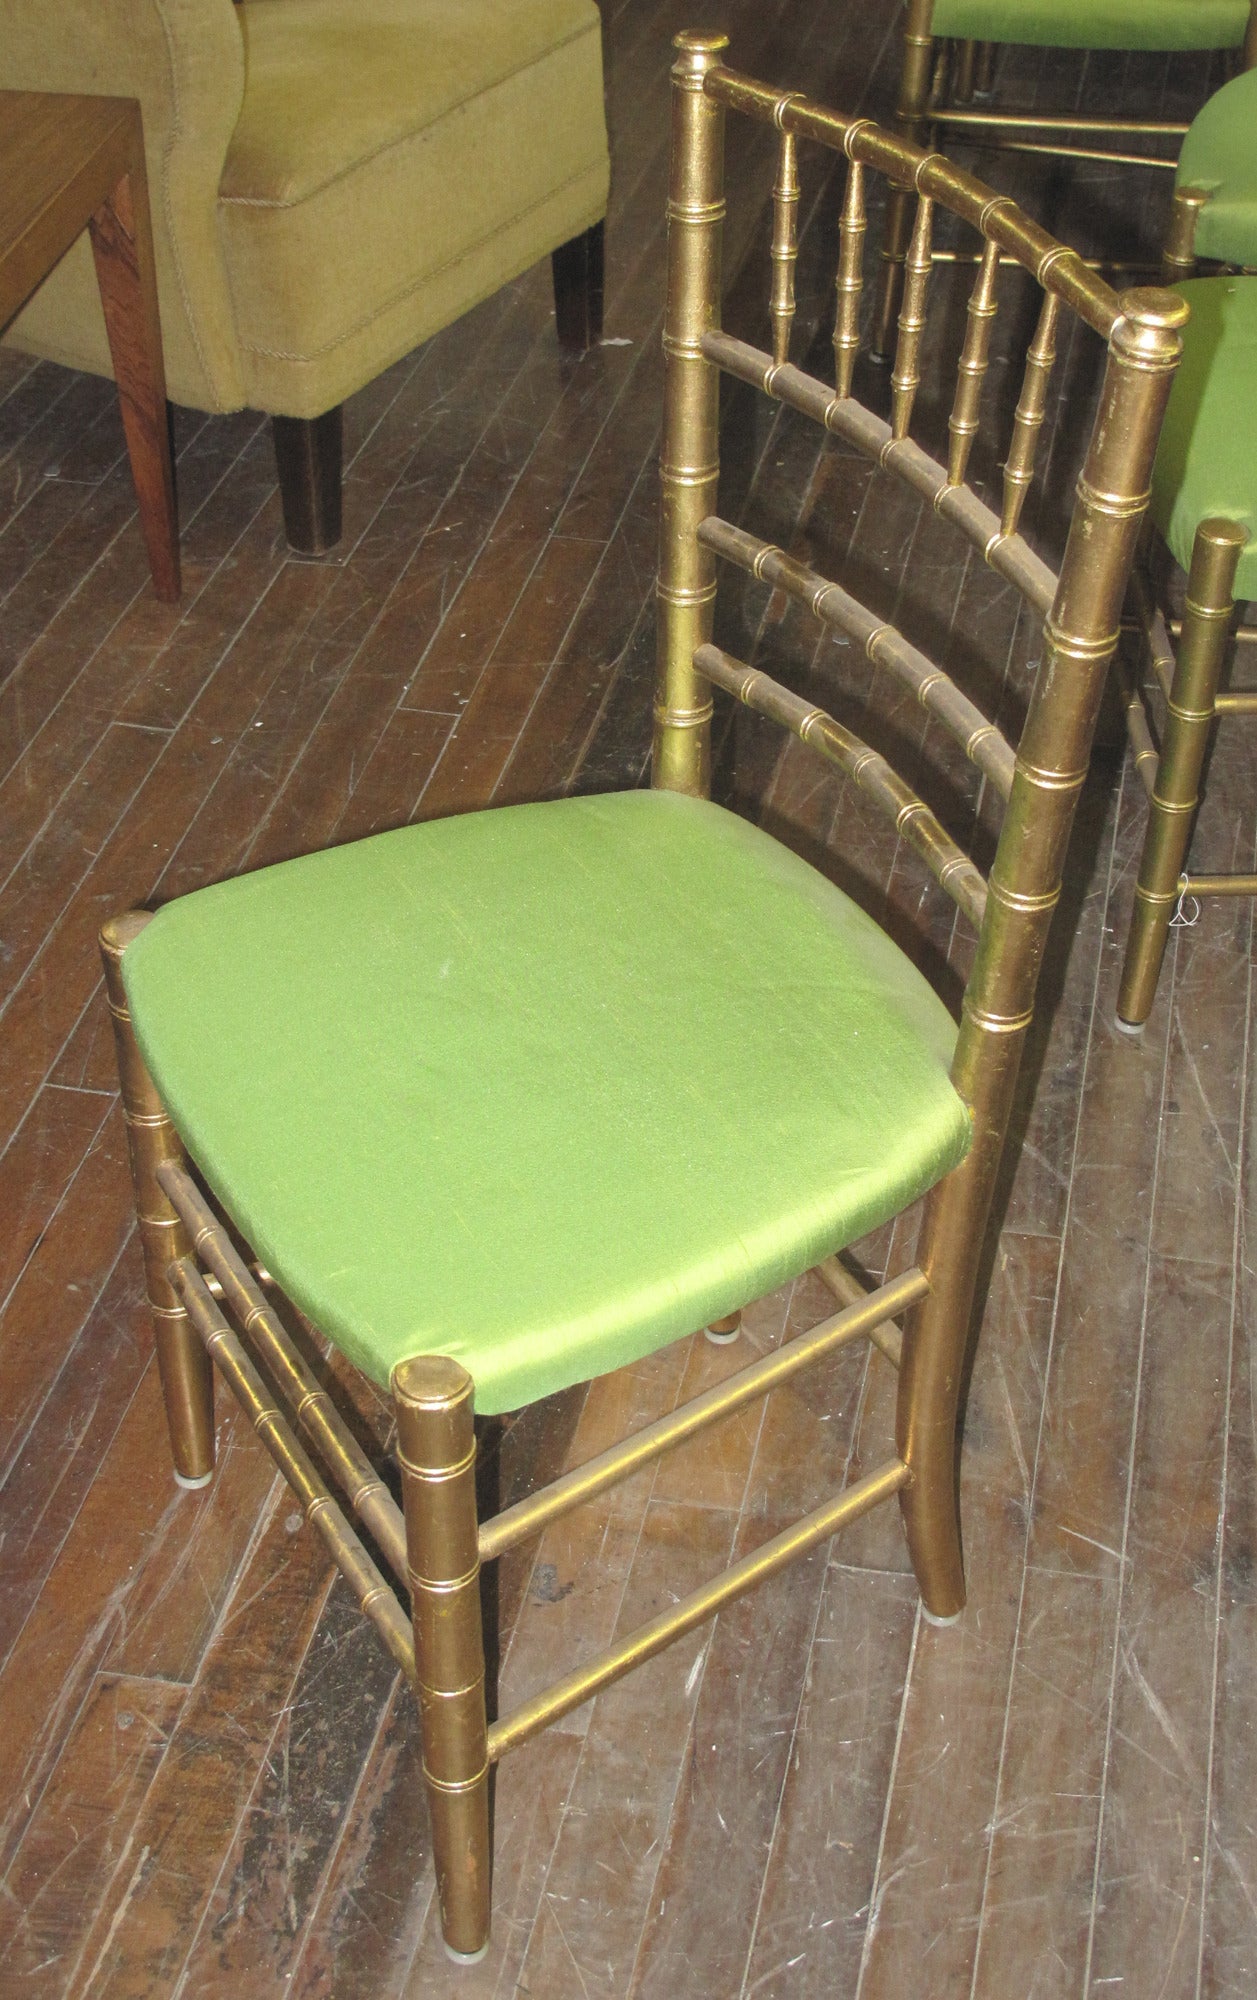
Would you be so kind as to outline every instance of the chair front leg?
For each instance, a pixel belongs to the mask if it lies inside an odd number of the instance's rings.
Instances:
[[[446,1952],[458,1963],[477,1962],[487,1950],[490,1922],[491,1858],[484,1649],[481,1617],[472,1378],[454,1361],[441,1357],[417,1357],[398,1364],[391,1377],[402,1479],[426,1789],[431,1819],[435,1869]]]
[[[1245,529],[1223,519],[1202,522],[1194,542],[1183,620],[1143,848],[1117,1006],[1118,1025],[1133,1033],[1144,1026],[1152,1007],[1197,807],[1200,777],[1215,716],[1215,701],[1227,648],[1237,563],[1248,539]]]
[[[134,1034],[121,972],[123,954],[150,918],[137,912],[109,921],[102,930],[100,942],[114,1032],[135,1199],[176,1481],[184,1487],[199,1488],[209,1483],[214,1467],[213,1366],[167,1275],[173,1261],[192,1252],[187,1232],[161,1187],[156,1171],[165,1161],[184,1162],[183,1148],[142,1059]]]

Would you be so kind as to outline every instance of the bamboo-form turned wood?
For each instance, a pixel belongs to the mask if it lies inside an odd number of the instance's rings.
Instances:
[[[215,1455],[212,1366],[170,1276],[172,1265],[192,1249],[187,1229],[161,1184],[160,1169],[167,1161],[183,1166],[183,1148],[142,1057],[134,1034],[122,973],[123,953],[151,919],[139,911],[110,920],[101,931],[100,945],[116,1051],[138,1225],[176,1482],[193,1489],[210,1483]]]
[[[912,791],[887,760],[837,720],[754,668],[709,644],[701,648],[695,660],[705,675],[748,707],[780,723],[829,762],[845,772],[894,823],[900,836],[922,859],[940,885],[976,927],[980,929],[986,905],[986,879],[941,826],[929,807]]]
[[[705,92],[705,77],[719,62],[728,38],[691,36],[681,45],[672,76],[672,172],[668,200],[668,277],[663,330],[664,379],[655,689],[652,765],[656,783],[685,793],[705,795],[710,785],[711,690],[693,666],[695,648],[710,636],[715,594],[715,560],[697,541],[697,526],[714,508],[718,475],[719,374],[702,350],[702,338],[713,324],[721,283],[724,107]]]
[[[1211,197],[1211,189],[1196,186],[1183,186],[1175,190],[1162,250],[1162,279],[1169,286],[1192,275],[1196,265],[1195,241],[1201,213]]]
[[[863,282],[863,253],[867,225],[864,194],[864,168],[860,161],[852,159],[849,163],[840,222],[840,251],[836,279],[836,310],[833,343],[835,358],[835,383],[838,396],[845,399],[850,393],[855,364],[860,344],[859,320]]]
[[[1194,542],[1182,624],[1156,769],[1117,1004],[1118,1024],[1131,1029],[1142,1028],[1152,1007],[1174,909],[1187,882],[1183,872],[1199,797],[1200,779],[1217,710],[1216,697],[1227,654],[1237,566],[1249,539],[1246,526],[1223,519],[1206,519],[1198,528]]]
[[[198,1261],[214,1277],[224,1303],[265,1361],[269,1374],[347,1497],[350,1506],[364,1523],[400,1581],[406,1576],[405,1532],[402,1515],[380,1475],[339,1414],[329,1393],[319,1384],[293,1342],[278,1313],[238,1253],[230,1235],[186,1169],[169,1160],[158,1167],[159,1184],[186,1228]]]
[[[797,167],[797,147],[794,135],[783,130],[780,141],[777,178],[773,189],[772,290],[770,311],[772,323],[774,360],[781,362],[787,358],[795,310],[795,268],[797,257],[797,222],[800,190]]]
[[[838,397],[826,384],[787,363],[777,368],[768,354],[720,331],[703,335],[701,351],[727,372],[816,421],[870,459],[892,469],[975,547],[993,571],[1018,588],[1037,615],[1045,617],[1057,586],[1056,575],[1018,534],[1004,535],[998,516],[966,485],[950,485],[947,471],[910,437],[895,441],[887,423],[855,399]]]
[[[434,1860],[445,1947],[455,1961],[476,1962],[488,1947],[491,1858],[488,1806],[489,1768],[477,1529],[472,1379],[457,1362],[437,1355],[399,1362],[392,1379],[408,1546],[408,1566],[423,1747],[423,1770],[432,1826]]]
[[[891,429],[895,439],[902,439],[907,433],[920,380],[920,351],[926,324],[926,300],[933,263],[932,250],[933,201],[923,194],[919,200],[906,262],[902,306],[899,318],[899,335],[891,377],[892,395]]]
[[[966,333],[958,368],[957,388],[949,423],[949,448],[948,485],[959,486],[964,482],[974,439],[978,432],[982,385],[988,368],[993,325],[996,314],[996,288],[1000,257],[999,245],[988,239],[984,244],[978,274],[967,305]]]
[[[843,588],[743,530],[714,517],[703,524],[699,536],[713,551],[805,604],[818,619],[857,640],[872,663],[886,668],[948,729],[972,763],[988,777],[1001,797],[1007,800],[1013,780],[1015,753],[1000,731],[940,667]]]
[[[1036,332],[1028,353],[1010,447],[1005,466],[1001,531],[1008,536],[1018,531],[1026,495],[1032,483],[1040,433],[1044,422],[1050,378],[1056,352],[1056,339],[1061,303],[1056,293],[1046,292],[1044,297]]]
[[[170,1278],[210,1359],[228,1384],[253,1428],[300,1503],[306,1522],[316,1530],[354,1593],[359,1607],[380,1635],[389,1653],[411,1681],[416,1674],[412,1637],[392,1589],[350,1525],[334,1495],[295,1436],[285,1407],[274,1397],[238,1335],[233,1332],[191,1255],[175,1260],[170,1269]]]

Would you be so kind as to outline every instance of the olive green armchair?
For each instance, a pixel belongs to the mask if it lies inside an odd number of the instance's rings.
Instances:
[[[592,0],[158,0],[0,0],[0,86],[136,96],[143,111],[168,391],[175,402],[210,412],[253,407],[273,417],[288,540],[301,549],[327,548],[340,534],[340,407],[347,396],[545,255],[552,253],[560,340],[585,347],[601,333],[601,226],[609,186],[598,11]],[[108,376],[112,366],[88,247],[72,249],[10,327],[5,339],[26,352]]]

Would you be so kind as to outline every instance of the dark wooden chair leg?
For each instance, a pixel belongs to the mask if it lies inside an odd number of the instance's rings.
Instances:
[[[600,221],[587,231],[556,248],[551,257],[557,333],[560,346],[582,352],[601,341],[603,324],[604,224]]]
[[[90,220],[89,229],[140,519],[156,593],[163,602],[175,602],[181,593],[176,507],[155,273],[146,195],[143,191],[143,159],[138,147],[131,167]],[[134,199],[137,180],[143,197]]]
[[[342,531],[342,406],[338,405],[313,420],[274,415],[272,427],[286,538],[290,547],[298,552],[312,554],[327,551],[339,541]]]

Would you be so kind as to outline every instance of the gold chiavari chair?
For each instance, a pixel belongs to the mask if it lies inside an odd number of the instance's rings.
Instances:
[[[722,37],[682,35],[675,63],[653,789],[525,806],[417,826],[271,868],[108,925],[102,942],[177,1477],[197,1485],[213,1470],[212,1363],[218,1364],[417,1693],[444,1937],[456,1958],[485,1950],[490,1918],[489,1770],[495,1761],[876,1505],[897,1498],[927,1616],[949,1621],[965,1599],[956,1482],[957,1414],[978,1259],[1072,819],[1119,620],[1184,313],[1173,294],[1113,291],[1006,199],[894,135],[729,71]],[[854,1339],[872,1339],[898,1366],[898,1433],[885,1461],[650,1622],[489,1724],[479,1588],[480,1566]],[[946,675],[839,586],[716,514],[721,373],[811,418],[922,496],[1044,619],[1045,651],[1017,752]],[[935,875],[977,935],[959,1026],[896,944],[825,877],[707,794],[714,687],[781,723],[843,774]],[[652,1424],[488,1519],[476,1518],[474,1414],[502,1412],[708,1326],[730,1334],[741,1305],[810,1267],[821,1270],[840,1310]],[[718,560],[797,598],[912,690],[1007,807],[988,881],[891,765],[833,718],[711,642]],[[1067,315],[1107,343],[1106,374],[1059,577],[1018,533],[1059,321]],[[720,327],[723,132],[729,110],[777,133],[769,353]],[[912,181],[919,197],[888,424],[853,399],[867,180]],[[981,244],[944,468],[908,435],[925,340],[931,218],[944,208]],[[846,156],[833,383],[790,363],[801,148]],[[981,406],[1000,257],[1014,258],[1043,299],[1014,428],[1002,517],[964,482]],[[318,1385],[237,1239],[344,1355],[393,1392],[403,1510]],[[869,1290],[834,1253],[926,1195],[916,1262]]]
[[[1257,61],[1257,7],[1252,0],[906,0],[903,49],[895,127],[904,136],[921,145],[932,126],[952,137],[1058,157],[1168,166],[1189,127],[1173,120],[1109,116],[1101,106],[1087,113],[1019,110],[974,101],[991,97],[995,55],[1001,45],[1022,45],[1080,50],[1233,51],[1247,70]],[[884,357],[893,339],[908,238],[907,216],[911,190],[892,186],[888,196],[883,243],[883,262],[873,343],[874,352]],[[1170,156],[1156,157],[1141,149],[1152,139],[1170,143]]]

